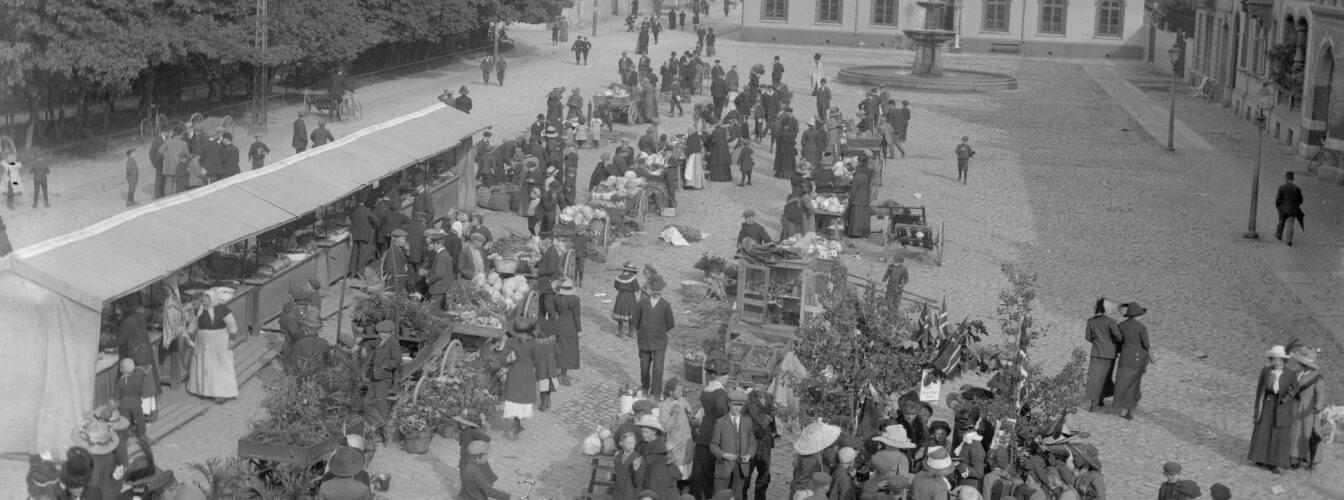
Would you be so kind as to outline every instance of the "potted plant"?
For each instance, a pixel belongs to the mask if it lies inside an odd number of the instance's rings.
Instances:
[[[402,437],[405,451],[410,454],[423,454],[428,452],[433,436],[433,432],[446,416],[443,409],[435,405],[434,398],[430,397],[420,398],[418,394],[413,394],[411,398],[401,402],[394,408],[391,423]]]
[[[331,366],[318,366],[287,374],[268,388],[268,393],[261,403],[268,416],[265,420],[253,422],[247,435],[238,441],[238,456],[305,465],[310,465],[344,442],[344,435],[364,432],[364,421],[359,415],[361,400],[360,393],[362,374],[347,369],[338,363]]]

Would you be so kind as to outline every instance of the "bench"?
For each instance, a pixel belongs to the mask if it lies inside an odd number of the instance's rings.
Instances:
[[[991,42],[990,53],[1001,53],[1018,54],[1021,50],[1021,42],[1005,41],[998,41],[994,42]]]
[[[305,89],[303,94],[304,96],[304,102],[307,107],[307,111],[310,112],[315,109],[333,114],[338,111],[343,99],[327,93],[313,92],[315,91]]]

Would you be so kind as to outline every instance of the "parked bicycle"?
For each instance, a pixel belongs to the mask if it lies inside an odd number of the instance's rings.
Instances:
[[[145,118],[140,121],[138,130],[140,139],[145,140],[151,140],[159,135],[162,131],[169,129],[169,122],[167,116],[160,112],[158,104],[151,104]]]

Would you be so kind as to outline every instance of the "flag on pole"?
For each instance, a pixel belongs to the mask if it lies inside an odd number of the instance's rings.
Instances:
[[[937,316],[937,327],[943,338],[949,338],[952,333],[949,329],[948,316],[948,310],[945,297],[944,296],[941,308]]]
[[[1024,401],[1027,396],[1027,378],[1029,373],[1026,366],[1028,360],[1028,356],[1023,343],[1023,339],[1028,325],[1023,324],[1019,331],[1017,341],[1017,350],[1015,362],[1020,378],[1015,391],[1015,407],[1020,410]]]
[[[931,329],[930,311],[927,303],[923,303],[919,316],[916,322],[915,340],[922,346],[929,345],[933,337]]]
[[[952,378],[962,361],[964,354],[964,347],[961,339],[945,338],[938,355],[933,362],[933,367],[942,378]]]

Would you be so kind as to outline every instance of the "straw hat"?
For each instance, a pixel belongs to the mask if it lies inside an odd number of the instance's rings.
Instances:
[[[75,444],[86,449],[93,455],[104,455],[116,450],[120,442],[120,438],[107,423],[96,421],[90,421],[72,430],[72,439]]]
[[[85,421],[98,421],[109,425],[113,431],[118,431],[127,429],[131,425],[128,419],[123,417],[116,408],[109,404],[105,404],[85,413]]]
[[[820,452],[834,443],[839,439],[841,432],[840,427],[820,422],[815,422],[805,427],[794,444],[795,454],[800,455],[812,455]]]
[[[638,269],[634,266],[632,262],[627,261],[622,264],[619,270],[623,272],[637,273]]]
[[[576,294],[574,282],[571,278],[565,278],[561,280],[552,281],[552,287],[558,295],[569,295],[571,296]]]
[[[1314,370],[1318,369],[1317,362],[1317,352],[1313,348],[1306,346],[1294,350],[1294,351],[1291,355],[1291,359],[1309,368]]]
[[[635,425],[656,430],[661,433],[665,430],[658,421],[658,417],[652,413],[641,415],[641,417],[635,422]]]
[[[1270,349],[1266,351],[1265,355],[1270,358],[1289,359],[1289,357],[1285,350],[1284,346],[1280,345],[1275,345]]]
[[[949,452],[944,448],[940,446],[930,447],[925,463],[926,468],[935,474],[945,476],[951,473],[953,466],[953,462]]]
[[[870,439],[884,444],[895,449],[913,449],[917,445],[909,439],[905,427],[899,424],[892,424],[885,427],[882,434],[881,434]]]
[[[1070,445],[1070,450],[1075,462],[1081,464],[1088,464],[1092,469],[1101,470],[1102,468],[1099,458],[1099,453],[1096,447],[1090,444],[1084,443],[1080,443]]]
[[[333,453],[328,463],[328,469],[334,476],[341,477],[352,477],[364,469],[364,454],[359,450],[355,448],[347,446],[343,446],[337,448]]]

